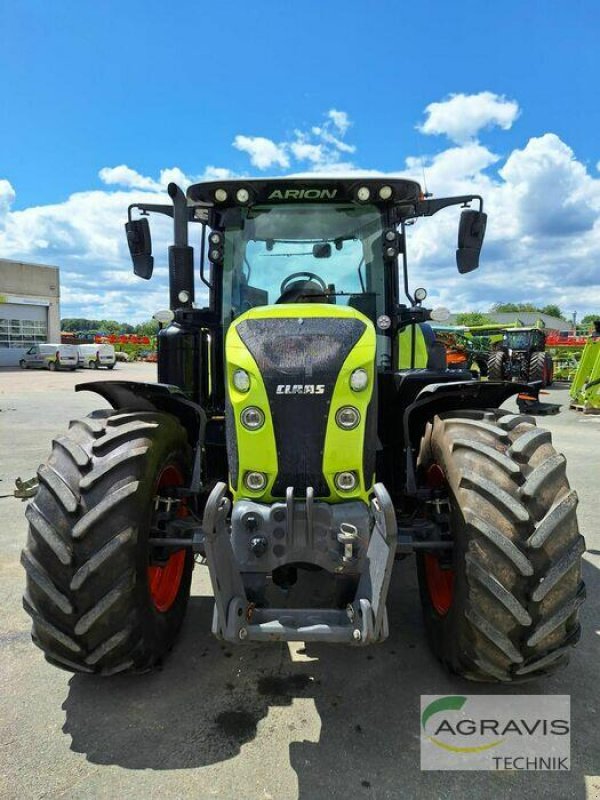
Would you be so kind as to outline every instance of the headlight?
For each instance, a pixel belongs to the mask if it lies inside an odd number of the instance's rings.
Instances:
[[[350,386],[352,390],[357,391],[362,391],[367,387],[368,383],[368,375],[367,371],[363,368],[358,368],[351,373],[350,380]]]
[[[237,390],[244,393],[248,391],[250,387],[250,377],[246,371],[242,369],[238,369],[233,372],[232,380],[234,385]]]
[[[214,195],[216,201],[219,202],[224,202],[226,201],[228,196],[226,190],[222,189],[223,188],[217,188]]]
[[[267,478],[265,474],[257,471],[252,471],[245,473],[244,482],[247,489],[251,491],[260,491],[264,490],[267,484]]]
[[[338,490],[343,491],[351,491],[355,489],[357,485],[357,475],[353,472],[346,471],[335,474],[334,482]]]
[[[249,194],[248,190],[244,188],[240,188],[236,194],[236,199],[240,204],[244,204],[248,202],[249,198]]]
[[[379,197],[383,200],[387,200],[392,197],[393,191],[391,186],[386,185],[379,188]]]
[[[243,426],[249,430],[257,430],[263,426],[265,419],[264,413],[259,408],[250,406],[244,409],[241,413],[241,422]]]
[[[343,429],[348,430],[356,428],[360,421],[360,414],[357,409],[351,406],[344,406],[337,411],[335,419],[338,426]]]
[[[370,189],[366,186],[361,186],[357,191],[357,197],[359,201],[364,202],[368,201],[370,197]]]

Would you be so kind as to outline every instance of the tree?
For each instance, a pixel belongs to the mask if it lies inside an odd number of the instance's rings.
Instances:
[[[562,319],[566,321],[562,311],[557,305],[553,304],[549,304],[539,309],[540,312],[558,318]]]
[[[491,307],[490,311],[496,313],[504,313],[527,312],[535,312],[541,310],[531,303],[509,303],[496,303]]]
[[[135,333],[142,336],[153,336],[157,334],[159,326],[157,321],[153,320],[151,320],[135,325]]]
[[[588,325],[592,325],[596,320],[600,320],[600,312],[598,313],[585,315],[581,320],[579,324],[583,326]]]
[[[474,326],[478,325],[493,324],[493,320],[487,314],[480,312],[464,312],[456,315],[455,321],[457,325]]]

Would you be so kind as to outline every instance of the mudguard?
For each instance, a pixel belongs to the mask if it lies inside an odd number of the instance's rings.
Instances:
[[[100,395],[116,410],[161,411],[177,417],[187,432],[192,447],[203,441],[206,423],[206,415],[202,407],[191,401],[184,395],[179,387],[165,384],[136,382],[132,381],[114,381],[94,381],[75,385],[75,391],[91,391]]]

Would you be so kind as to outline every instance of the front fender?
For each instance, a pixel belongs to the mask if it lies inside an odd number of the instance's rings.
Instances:
[[[103,397],[116,410],[161,411],[177,417],[186,430],[191,445],[195,448],[199,442],[203,442],[206,423],[206,415],[202,407],[186,398],[179,387],[165,384],[110,380],[112,381],[93,381],[75,385],[75,391],[92,391]]]
[[[510,397],[523,392],[538,397],[539,385],[534,384],[493,381],[463,381],[465,382],[433,383],[424,387],[404,412],[403,421],[406,463],[406,493],[412,495],[416,494],[416,453],[426,425],[436,414],[453,410],[497,408]]]

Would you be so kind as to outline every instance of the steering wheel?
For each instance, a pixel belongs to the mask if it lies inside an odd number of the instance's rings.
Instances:
[[[324,293],[327,293],[327,285],[320,276],[315,273],[308,271],[302,271],[300,272],[292,273],[285,278],[281,284],[280,289],[280,295],[283,295],[290,290],[289,284],[294,280],[304,276],[308,278],[311,281],[317,282],[322,289]]]
[[[276,303],[281,304],[304,302],[327,302],[326,296],[328,292],[327,286],[321,277],[312,272],[305,271],[291,274],[285,278],[280,287],[281,294]]]

